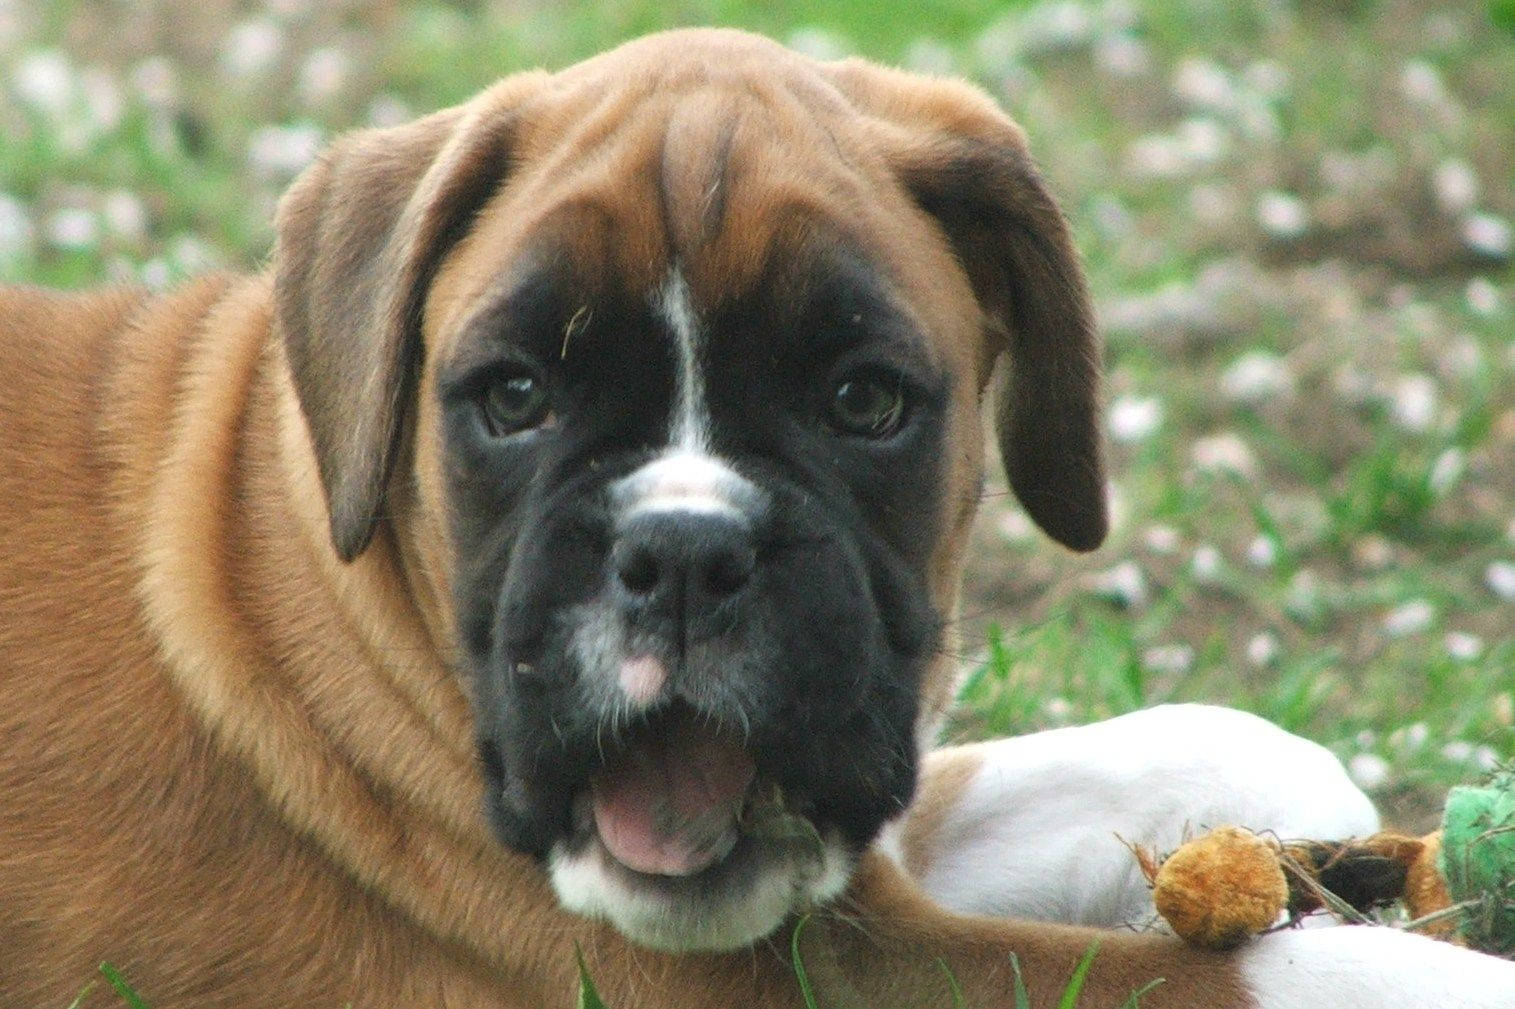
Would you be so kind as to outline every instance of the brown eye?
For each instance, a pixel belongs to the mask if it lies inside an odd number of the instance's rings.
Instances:
[[[834,385],[828,409],[828,418],[832,426],[842,433],[871,438],[883,438],[892,435],[900,428],[906,414],[906,401],[902,383],[888,376],[861,374],[845,378]]]
[[[547,393],[543,383],[535,374],[523,368],[507,371],[493,381],[483,390],[480,403],[486,426],[492,435],[501,437],[541,425],[548,417]]]

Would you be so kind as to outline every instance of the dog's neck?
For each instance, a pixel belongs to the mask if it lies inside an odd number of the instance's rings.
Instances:
[[[227,758],[241,763],[290,829],[316,843],[334,863],[434,934],[466,945],[497,965],[504,964],[513,919],[518,928],[523,898],[547,911],[554,903],[538,872],[494,843],[482,819],[468,702],[437,641],[438,622],[421,614],[392,533],[383,527],[368,551],[345,566],[332,549],[315,465],[282,354],[274,337],[268,279],[202,284],[163,299],[182,319],[176,343],[129,352],[119,382],[175,391],[135,435],[120,489],[126,520],[139,530],[142,604],[175,689]]]

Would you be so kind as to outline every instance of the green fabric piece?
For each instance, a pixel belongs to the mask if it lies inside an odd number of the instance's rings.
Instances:
[[[1515,771],[1500,771],[1485,785],[1453,788],[1449,794],[1444,813],[1441,867],[1453,902],[1476,901],[1462,917],[1459,931],[1471,947],[1499,955],[1515,955]]]

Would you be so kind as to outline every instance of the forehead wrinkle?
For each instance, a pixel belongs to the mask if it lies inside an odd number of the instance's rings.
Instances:
[[[675,105],[662,133],[658,194],[673,258],[691,260],[719,230],[724,215],[733,142],[746,111],[737,95],[707,89],[686,97]]]

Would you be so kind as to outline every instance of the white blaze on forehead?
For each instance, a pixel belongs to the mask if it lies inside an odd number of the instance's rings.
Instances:
[[[702,513],[747,514],[760,498],[755,486],[712,452],[711,422],[701,361],[701,333],[685,276],[676,266],[653,298],[654,307],[672,333],[676,364],[676,390],[670,413],[668,448],[662,455],[620,481],[614,491],[623,515],[648,510],[678,510]]]
[[[673,334],[678,365],[676,400],[673,407],[670,429],[670,444],[686,452],[705,453],[710,452],[710,420],[700,360],[700,334],[687,283],[682,272],[676,266],[670,273],[656,300],[656,307]]]

